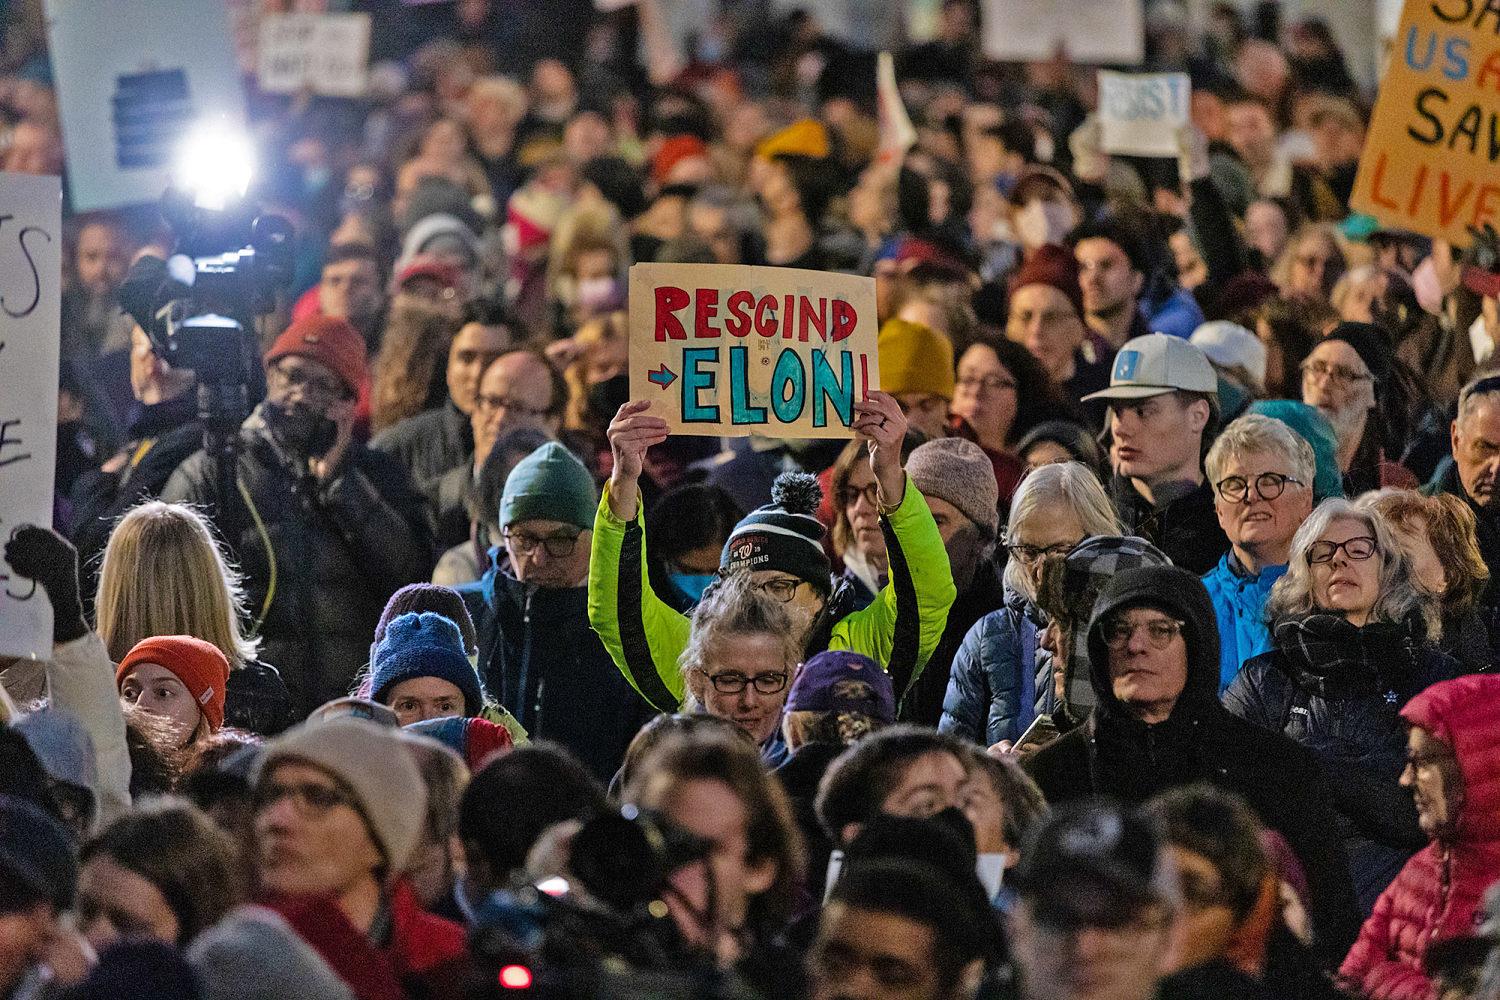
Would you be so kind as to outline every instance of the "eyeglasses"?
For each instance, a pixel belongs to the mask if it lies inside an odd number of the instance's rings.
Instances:
[[[1307,557],[1310,564],[1323,564],[1331,562],[1341,549],[1350,561],[1368,561],[1378,550],[1378,544],[1375,538],[1368,536],[1358,536],[1342,542],[1334,542],[1326,540],[1318,540],[1309,546]]]
[[[878,509],[878,484],[873,482],[862,488],[846,485],[844,489],[844,506],[852,507],[862,498],[866,500],[871,507]]]
[[[960,375],[955,382],[956,387],[972,390],[982,387],[988,390],[997,392],[1003,390],[1016,390],[1019,386],[1014,379],[992,374],[983,376],[973,375]]]
[[[1373,375],[1355,371],[1345,366],[1333,364],[1320,360],[1309,360],[1302,363],[1301,370],[1304,378],[1311,378],[1326,377],[1333,381],[1344,383],[1350,383],[1367,380],[1373,381]]]
[[[302,366],[289,367],[278,365],[269,369],[269,380],[272,386],[279,391],[298,389],[309,395],[314,395],[324,398],[342,397],[349,395],[347,388],[341,381],[316,375]]]
[[[540,537],[526,533],[506,530],[501,535],[509,548],[522,555],[528,555],[535,551],[538,546],[542,546],[550,557],[561,558],[571,555],[575,550],[579,536],[555,535]]]
[[[529,407],[511,397],[480,394],[476,398],[476,406],[482,412],[504,411],[521,416],[536,417],[543,417],[548,415],[550,409]]]
[[[1157,650],[1165,650],[1180,633],[1185,623],[1177,620],[1162,618],[1151,619],[1144,622],[1133,621],[1123,618],[1117,618],[1105,623],[1101,631],[1106,645],[1111,650],[1120,651],[1125,649],[1140,628],[1145,627],[1150,645]]]
[[[786,578],[770,580],[754,585],[755,589],[766,593],[776,600],[782,603],[790,603],[795,596],[797,590],[805,581]]]
[[[786,687],[790,675],[785,672],[766,673],[749,678],[737,673],[708,674],[704,671],[704,676],[710,681],[717,692],[725,694],[738,694],[744,692],[747,686],[753,686],[757,694],[772,695],[778,693]]]
[[[1061,543],[1045,546],[1037,546],[1014,542],[1006,542],[1005,547],[1012,557],[1027,565],[1033,565],[1045,557],[1055,555],[1066,556],[1081,543],[1081,539],[1073,543]]]
[[[254,808],[257,813],[262,812],[289,796],[300,814],[310,817],[318,817],[324,815],[337,806],[354,804],[350,795],[335,786],[312,783],[283,784],[279,783],[265,783],[258,788],[254,797]]]
[[[1263,500],[1270,501],[1280,497],[1288,483],[1300,486],[1307,485],[1300,480],[1283,474],[1266,472],[1256,476],[1253,481],[1256,494]],[[1243,476],[1229,476],[1215,484],[1215,488],[1221,498],[1230,503],[1242,503],[1248,501],[1249,481]]]

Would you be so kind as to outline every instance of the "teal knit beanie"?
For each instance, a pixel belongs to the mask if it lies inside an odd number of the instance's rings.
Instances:
[[[499,524],[502,530],[515,523],[531,520],[560,521],[586,530],[592,528],[598,501],[592,477],[584,464],[561,444],[550,442],[535,450],[515,466],[506,481],[499,509]]]

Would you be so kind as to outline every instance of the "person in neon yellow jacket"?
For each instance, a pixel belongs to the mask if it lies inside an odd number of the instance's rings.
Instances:
[[[832,578],[820,541],[823,528],[814,517],[821,494],[813,477],[785,473],[778,479],[772,503],[751,513],[735,529],[722,552],[720,574],[748,571],[756,584],[781,601],[804,640],[805,657],[826,649],[847,649],[869,656],[887,668],[899,697],[921,672],[938,642],[956,592],[942,540],[928,506],[901,466],[900,450],[908,424],[893,395],[875,390],[856,405],[855,433],[867,441],[890,558],[889,580],[868,608],[850,613],[848,585]],[[589,621],[622,673],[654,707],[670,713],[682,708],[687,685],[678,663],[690,633],[690,619],[661,601],[650,588],[638,483],[646,450],[668,437],[667,420],[648,414],[649,400],[624,403],[608,428],[614,467],[595,517],[588,592]]]

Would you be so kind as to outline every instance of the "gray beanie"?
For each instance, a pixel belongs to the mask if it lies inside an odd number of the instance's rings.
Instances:
[[[998,487],[991,461],[980,446],[968,440],[950,437],[936,439],[923,444],[912,451],[906,464],[906,470],[917,487],[925,497],[936,497],[950,503],[978,526],[987,539],[995,538],[998,528]]]
[[[258,785],[275,765],[284,761],[307,763],[324,770],[348,787],[387,863],[387,878],[401,874],[421,838],[425,817],[427,791],[418,768],[393,730],[371,721],[347,716],[323,721],[310,721],[289,730],[266,744],[252,775],[252,783]]]

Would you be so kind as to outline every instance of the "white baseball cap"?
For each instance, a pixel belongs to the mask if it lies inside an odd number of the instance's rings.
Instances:
[[[1222,320],[1205,323],[1196,328],[1190,338],[1190,343],[1200,348],[1215,365],[1226,368],[1241,367],[1259,384],[1264,384],[1267,359],[1266,348],[1256,335],[1241,325]]]
[[[1084,396],[1083,400],[1102,399],[1140,399],[1180,390],[1216,395],[1218,387],[1217,375],[1204,352],[1184,338],[1158,333],[1132,339],[1125,343],[1116,355],[1112,370],[1109,388]]]

